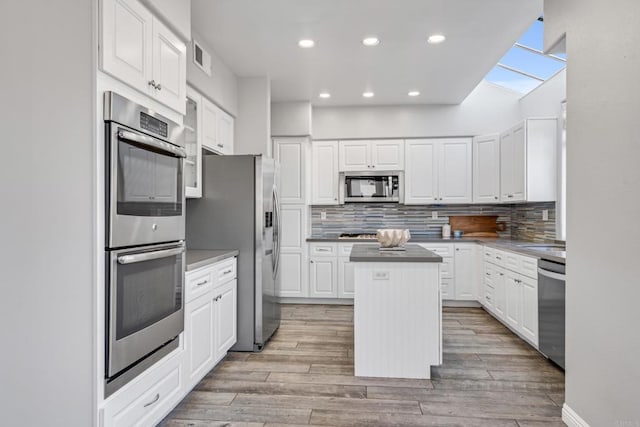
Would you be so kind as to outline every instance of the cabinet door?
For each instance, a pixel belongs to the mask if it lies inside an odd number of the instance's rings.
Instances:
[[[407,140],[405,144],[405,204],[424,204],[435,203],[438,197],[437,190],[438,182],[436,145],[434,141],[424,139],[422,140]]]
[[[208,293],[185,305],[185,333],[186,363],[187,369],[186,378],[190,388],[198,382],[213,366],[215,362],[214,332],[213,328],[214,324],[214,303],[212,293]]]
[[[201,151],[202,143],[202,96],[191,87],[187,87],[187,91],[186,110],[183,122],[185,130],[185,149],[187,156],[185,160],[184,167],[185,194],[187,198],[199,198],[202,194],[202,167],[201,163],[202,159]]]
[[[475,286],[476,274],[474,245],[470,244],[455,244],[454,268],[455,270],[454,276],[455,284],[455,300],[476,300]]]
[[[354,263],[350,262],[348,257],[340,257],[338,260],[338,298],[354,298]]]
[[[339,141],[339,171],[367,171],[372,169],[370,141],[360,140],[362,141]]]
[[[136,0],[103,0],[102,5],[102,44],[101,49],[102,69],[108,73],[137,89],[146,93],[150,93],[150,82],[152,78],[152,59],[153,15]],[[184,104],[184,98],[180,101]]]
[[[214,295],[216,295],[215,306],[215,357],[216,361],[224,357],[229,349],[236,343],[237,337],[237,280],[234,280],[214,290]]]
[[[223,154],[230,155],[234,153],[234,118],[227,113],[217,108],[217,133],[218,131],[216,147],[218,147],[218,151]]]
[[[472,200],[472,142],[470,138],[453,138],[440,141],[439,148],[439,177],[438,181],[439,195],[439,201],[443,203],[470,203]]]
[[[513,327],[515,330],[519,330],[521,323],[521,301],[522,299],[520,282],[516,274],[509,271],[507,271],[505,275],[506,300],[505,315],[505,319],[509,325]]]
[[[283,253],[280,254],[280,277],[277,295],[281,297],[307,297],[308,293],[308,284],[306,262],[304,254],[300,252],[294,253]]]
[[[537,280],[525,277],[519,277],[522,281],[521,285],[522,289],[522,313],[521,332],[534,346],[538,347],[538,285]]]
[[[186,45],[159,20],[153,19],[153,79],[157,85],[154,91],[157,99],[161,102],[184,115],[185,111],[186,83]]]
[[[202,114],[202,146],[211,151],[219,152],[221,147],[218,146],[218,134],[217,130],[218,122],[218,107],[207,99],[203,97]]]
[[[405,161],[404,160],[404,140],[376,140],[371,142],[371,165],[373,169],[385,171],[400,171],[404,170]]]
[[[526,129],[524,123],[523,123],[513,129],[512,138],[512,174],[511,201],[522,201],[526,200],[526,133],[525,135]]]
[[[473,143],[473,202],[478,203],[495,203],[500,201],[500,163],[499,140],[499,135],[488,135],[474,138]]]
[[[310,281],[309,279],[310,291],[309,296],[318,298],[335,298],[338,296],[337,287],[337,258],[331,257],[313,257],[310,261]]]
[[[282,204],[282,211],[281,249],[280,260],[280,272],[277,292],[280,297],[306,297],[308,294],[308,281],[306,251],[307,245],[305,241],[306,231],[306,218],[308,206],[302,205],[288,205]]]
[[[494,282],[493,280],[494,288],[494,308],[495,312],[499,319],[505,320],[506,291],[506,284],[505,286],[506,279],[505,270],[501,268],[496,266],[494,270]]]
[[[514,137],[512,131],[508,131],[500,136],[500,182],[501,202],[511,202],[513,199],[513,191],[514,167],[513,162],[514,154]]]
[[[280,176],[279,195],[282,204],[302,204],[306,203],[305,185],[307,180],[305,167],[308,142],[307,138],[274,138],[274,156],[280,165]]]
[[[339,178],[338,163],[338,141],[320,141],[312,143],[312,172],[311,176],[312,200],[312,205],[338,205]]]

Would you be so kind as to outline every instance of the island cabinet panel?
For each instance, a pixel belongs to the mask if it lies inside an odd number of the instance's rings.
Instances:
[[[439,263],[401,262],[355,262],[354,331],[354,363],[356,376],[411,378],[430,378],[430,366],[441,364],[441,306],[439,284]]]

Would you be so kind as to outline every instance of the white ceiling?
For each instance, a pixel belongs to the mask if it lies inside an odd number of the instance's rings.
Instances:
[[[239,77],[269,76],[272,80],[271,95],[273,101],[309,100],[315,105],[458,104],[465,98],[542,12],[542,0],[194,0],[192,4],[192,26]],[[447,40],[438,46],[425,43],[427,36],[434,33],[446,34]],[[382,42],[378,47],[364,47],[361,43],[362,37],[375,34]],[[297,46],[297,40],[311,37],[317,44],[313,49],[302,49]],[[421,96],[412,99],[406,95],[411,90],[420,90]],[[332,93],[329,100],[318,99],[318,94],[323,91]],[[376,97],[368,99],[362,97],[363,91],[373,91]]]

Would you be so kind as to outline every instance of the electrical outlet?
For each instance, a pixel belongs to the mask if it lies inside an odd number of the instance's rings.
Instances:
[[[432,219],[438,219],[438,212],[436,211],[432,211]]]
[[[322,220],[326,220],[327,218],[327,216],[326,211],[321,211],[320,215],[320,219]]]
[[[548,211],[549,210],[546,209],[542,210],[542,220],[544,221],[548,221],[549,219]]]

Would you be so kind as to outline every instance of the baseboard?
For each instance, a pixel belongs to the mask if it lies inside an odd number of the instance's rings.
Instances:
[[[353,305],[354,302],[353,299],[331,298],[306,298],[292,297],[290,298],[280,297],[278,301],[282,304],[314,304],[337,305]]]
[[[442,300],[442,306],[445,307],[455,307],[474,308],[478,308],[483,307],[479,302],[471,300]]]
[[[564,402],[562,412],[562,421],[570,427],[590,427],[588,423],[581,418],[578,414],[565,403]]]

